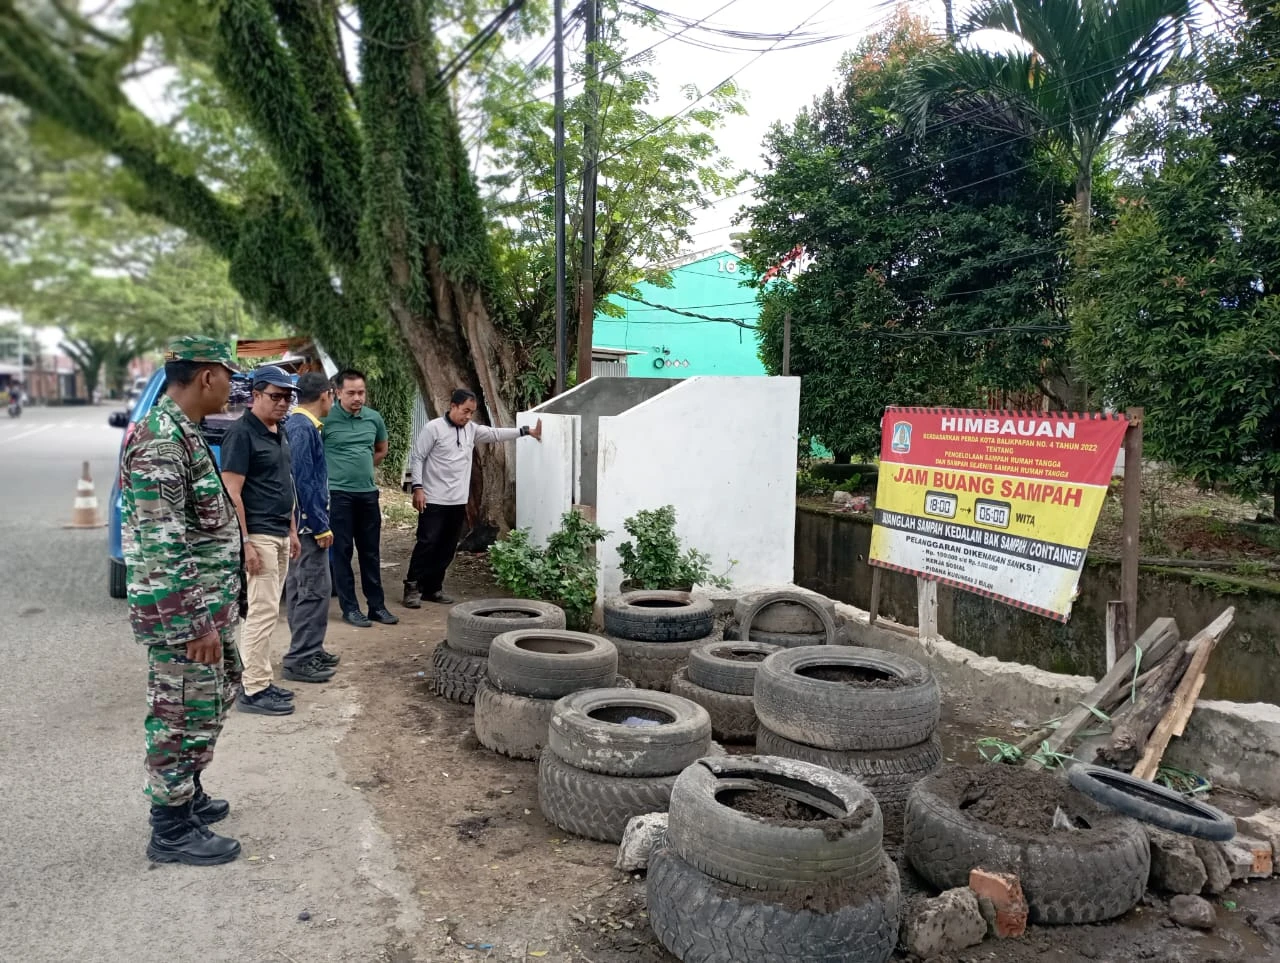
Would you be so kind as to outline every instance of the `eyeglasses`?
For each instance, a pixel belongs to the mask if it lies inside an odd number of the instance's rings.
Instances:
[[[289,401],[291,397],[291,393],[285,392],[273,392],[267,391],[262,393],[275,404],[281,404]]]

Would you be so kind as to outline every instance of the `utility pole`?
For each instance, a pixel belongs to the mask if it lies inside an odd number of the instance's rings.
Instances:
[[[954,41],[956,37],[954,17],[954,5],[953,0],[944,0],[945,26],[945,30],[947,38]]]
[[[563,393],[567,386],[565,284],[566,251],[565,222],[564,103],[564,43],[563,0],[554,0],[554,172],[555,182],[554,205],[555,231],[555,279],[556,369],[555,394]]]
[[[597,0],[585,0],[586,55],[586,91],[588,99],[588,109],[584,126],[582,248],[578,337],[577,382],[581,384],[591,377],[594,309],[594,259],[597,175],[596,165],[599,98],[594,71],[595,63],[595,44],[597,40]]]

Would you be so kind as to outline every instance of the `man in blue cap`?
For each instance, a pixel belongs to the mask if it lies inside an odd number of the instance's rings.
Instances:
[[[274,684],[269,645],[279,614],[281,595],[291,559],[298,558],[300,547],[294,514],[295,496],[288,439],[281,427],[295,390],[289,374],[279,366],[265,365],[252,371],[252,406],[228,430],[221,447],[222,476],[236,508],[245,545],[245,566],[248,578],[248,611],[240,646],[243,665],[242,692],[237,704],[241,711],[284,716],[293,712],[293,693]],[[333,676],[333,668],[316,666],[314,671],[326,679]]]

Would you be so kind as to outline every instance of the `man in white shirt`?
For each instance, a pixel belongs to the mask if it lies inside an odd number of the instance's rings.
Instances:
[[[454,600],[443,593],[444,575],[454,556],[465,517],[475,445],[513,440],[526,435],[541,441],[541,421],[532,428],[497,428],[471,423],[477,408],[476,394],[466,389],[456,389],[451,396],[449,410],[445,415],[429,422],[415,440],[410,459],[414,508],[419,514],[415,545],[404,586],[403,604],[409,608],[420,608],[423,600],[450,605]]]

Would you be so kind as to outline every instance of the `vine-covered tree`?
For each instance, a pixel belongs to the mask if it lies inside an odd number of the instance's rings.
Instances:
[[[983,405],[991,394],[1051,393],[1065,353],[1066,334],[1060,292],[1064,255],[1060,232],[1063,207],[1070,199],[1070,173],[1025,139],[1012,139],[979,122],[935,126],[916,139],[891,104],[909,64],[940,47],[923,21],[901,13],[881,32],[866,39],[843,61],[838,82],[791,124],[775,126],[766,139],[766,164],[751,208],[745,250],[757,276],[766,276],[793,251],[804,250],[797,269],[762,293],[761,357],[770,373],[780,373],[784,316],[791,314],[790,373],[802,375],[801,433],[818,437],[840,456],[878,451],[880,414],[887,404]]]
[[[229,263],[231,281],[250,304],[321,341],[337,361],[369,371],[373,402],[385,413],[395,441],[407,443],[409,403],[415,381],[432,412],[442,411],[451,389],[463,384],[476,390],[485,421],[512,424],[522,370],[528,363],[505,249],[494,244],[491,209],[477,184],[470,146],[458,119],[459,84],[467,78],[487,90],[492,76],[509,105],[530,99],[532,79],[516,70],[490,71],[494,56],[470,45],[491,12],[477,0],[139,0],[117,5],[115,19],[87,22],[70,4],[22,0],[0,0],[0,90],[120,164],[119,192],[136,210],[157,216],[200,239]],[[148,117],[127,97],[129,77],[155,65],[177,67],[186,93],[171,124]],[[505,521],[511,477],[503,446],[489,446],[482,455],[484,487],[479,520]],[[524,31],[546,22],[546,2],[532,0],[506,9],[509,23]],[[649,197],[656,210],[672,201],[654,191]],[[631,229],[651,222],[641,208]],[[668,222],[660,216],[649,229],[662,233]]]

